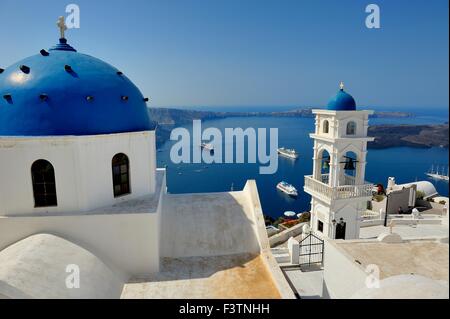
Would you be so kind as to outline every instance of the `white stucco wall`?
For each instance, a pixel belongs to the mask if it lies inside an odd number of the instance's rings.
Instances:
[[[295,296],[272,253],[271,250],[269,240],[265,226],[264,216],[261,205],[257,187],[255,180],[248,180],[245,185],[243,192],[245,193],[250,205],[253,218],[252,227],[258,240],[261,257],[264,263],[267,268],[272,279],[280,294],[281,298],[286,299],[295,299]]]
[[[324,282],[323,293],[325,298],[338,299],[349,299],[353,294],[361,289],[366,287],[365,283],[366,281],[367,275],[362,267],[357,264],[346,253],[341,250],[330,240],[325,240],[323,261],[324,277]]]
[[[126,276],[136,276],[145,275],[159,271],[159,254],[161,199],[166,188],[165,183],[165,170],[157,170],[157,185],[155,193],[84,213],[40,214],[28,216],[0,216],[0,251],[10,245],[28,236],[40,233],[50,233],[66,239],[88,250],[119,271]]]
[[[368,122],[368,116],[374,112],[366,110],[348,111],[337,111],[321,109],[314,109],[312,113],[316,115],[316,129],[315,134],[320,135],[324,137],[336,138],[341,137],[347,137],[346,131],[347,123],[351,121],[355,122],[356,126],[356,134],[348,137],[363,137],[367,136]],[[323,133],[323,124],[326,119],[329,123],[329,134]]]
[[[156,153],[155,146],[155,131],[150,131],[86,136],[20,137],[0,137],[0,216],[15,215],[25,215],[41,213],[81,212],[124,201],[154,192],[155,186]],[[35,207],[33,193],[31,170],[32,163],[39,159],[45,159],[54,166],[58,206],[54,207]],[[123,153],[128,156],[130,163],[130,182],[131,194],[115,198],[113,192],[111,160],[116,153]]]
[[[345,239],[359,239],[360,220],[359,219],[361,202],[356,201],[346,204],[344,204],[343,207],[339,207],[335,213],[335,218],[338,223],[342,217],[345,223],[346,221]]]
[[[332,201],[331,206],[317,198],[312,198],[312,205],[311,226],[314,233],[322,237],[333,238],[335,237],[335,226],[332,222],[333,218],[338,223],[342,217],[346,224],[345,235],[345,239],[358,239],[361,225],[360,217],[361,213],[366,207],[366,199],[358,198]],[[319,219],[323,224],[323,232],[318,232],[318,223]]]
[[[167,194],[163,200],[162,223],[161,256],[175,258],[179,257],[208,256],[215,256],[246,253],[259,254],[261,249],[259,240],[256,230],[256,223],[248,193],[243,191],[234,192],[182,194]]]
[[[116,266],[126,274],[140,275],[158,271],[159,265],[157,231],[156,227],[157,219],[156,214],[116,214],[114,215],[87,215],[23,217],[0,217],[0,250],[6,246],[30,235],[45,232],[51,233],[65,238],[91,251],[96,255]]]

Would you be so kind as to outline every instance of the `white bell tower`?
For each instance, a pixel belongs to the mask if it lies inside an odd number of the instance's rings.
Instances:
[[[365,172],[367,149],[367,143],[375,138],[367,137],[368,125],[368,117],[374,111],[356,110],[356,103],[352,96],[345,92],[343,83],[341,82],[339,91],[329,102],[327,109],[316,109],[312,111],[315,116],[315,132],[309,135],[314,140],[313,165],[313,174],[305,177],[304,191],[312,196],[311,205],[311,229],[317,235],[334,239],[359,239],[359,232],[361,212],[367,208],[367,202],[371,199],[373,185],[365,181]]]

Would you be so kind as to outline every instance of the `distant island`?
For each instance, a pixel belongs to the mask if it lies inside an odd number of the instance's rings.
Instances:
[[[449,144],[448,134],[449,132],[449,125],[448,123],[437,125],[375,125],[369,127],[369,136],[375,136],[375,141],[368,144],[368,148],[375,148],[379,149],[384,148],[404,146],[425,148],[434,147],[441,147],[448,148]],[[290,117],[313,118],[312,109],[296,109],[288,111],[276,112],[218,112],[165,108],[149,108],[149,114],[154,123],[157,128],[156,135],[157,148],[164,144],[170,138],[170,132],[173,127],[192,123],[194,119],[206,120],[210,120],[234,117]],[[414,113],[404,112],[376,112],[370,117],[375,118],[407,118],[414,117]]]
[[[404,146],[422,148],[438,147],[449,148],[449,123],[444,124],[426,125],[381,125],[369,126],[368,135],[375,137],[375,141],[368,144],[368,148],[384,148]]]
[[[292,117],[313,118],[312,108],[308,108],[294,109],[289,111],[273,112],[222,112],[204,111],[169,108],[149,108],[149,114],[151,118],[160,125],[175,125],[191,123],[195,119],[205,120],[226,118],[233,117]],[[384,118],[388,117],[403,118],[413,117],[414,113],[404,112],[376,112],[370,117],[377,118]]]

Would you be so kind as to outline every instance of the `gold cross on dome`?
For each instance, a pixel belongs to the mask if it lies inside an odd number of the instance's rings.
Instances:
[[[344,83],[341,81],[339,85],[340,89],[343,90],[344,88]]]
[[[65,25],[64,16],[61,16],[58,18],[57,25],[60,31],[60,38],[65,38],[65,37],[64,33],[66,29],[67,31],[67,26]]]

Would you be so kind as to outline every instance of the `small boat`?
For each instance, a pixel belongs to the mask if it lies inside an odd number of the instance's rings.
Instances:
[[[293,197],[297,197],[298,195],[297,189],[292,185],[284,181],[281,182],[277,184],[277,189]]]
[[[297,214],[293,211],[285,211],[283,215],[287,217],[292,217],[296,215]]]
[[[278,154],[282,155],[289,158],[296,159],[300,156],[299,155],[295,150],[296,149],[289,149],[282,147],[277,149]]]

